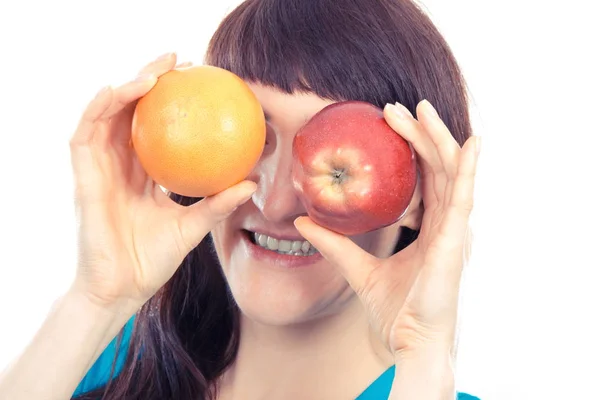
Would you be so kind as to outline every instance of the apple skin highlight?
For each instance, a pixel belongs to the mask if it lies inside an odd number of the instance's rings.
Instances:
[[[310,218],[316,223],[335,232],[349,236],[369,232],[395,223],[405,214],[414,193],[417,181],[417,162],[414,150],[410,144],[390,127],[385,120],[381,109],[369,103],[357,101],[345,101],[327,106],[313,117],[296,135],[293,142],[293,155],[292,178],[294,187]]]

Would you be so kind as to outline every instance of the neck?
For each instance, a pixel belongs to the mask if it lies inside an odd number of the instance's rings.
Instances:
[[[236,361],[225,375],[221,387],[221,399],[248,399],[271,398],[304,399],[313,397],[316,389],[322,398],[355,398],[387,368],[393,364],[393,358],[378,338],[371,330],[364,310],[358,299],[354,297],[341,312],[315,320],[290,326],[277,326],[267,325],[248,319],[242,315],[240,345]]]

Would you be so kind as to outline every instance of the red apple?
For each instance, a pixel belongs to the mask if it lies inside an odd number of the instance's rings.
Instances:
[[[356,101],[336,103],[326,107],[314,116],[296,135],[293,142],[293,165],[292,176],[294,188],[312,220],[322,226],[345,235],[353,235],[367,232],[395,223],[405,214],[412,197],[417,183],[417,160],[412,146],[389,126],[385,120],[381,109],[369,103]]]

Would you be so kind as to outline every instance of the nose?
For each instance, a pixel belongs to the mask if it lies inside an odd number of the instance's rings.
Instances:
[[[257,178],[257,190],[253,196],[252,200],[267,221],[274,223],[290,222],[300,215],[306,214],[301,202],[293,188],[292,179],[292,154],[291,147],[284,149],[277,145],[278,148],[272,153],[264,156],[258,163],[253,175]]]

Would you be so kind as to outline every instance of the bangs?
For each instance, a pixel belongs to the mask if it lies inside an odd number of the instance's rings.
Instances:
[[[366,1],[373,4],[369,16],[359,10],[357,1],[331,0],[247,0],[225,18],[211,40],[204,63],[226,69],[246,80],[277,88],[286,93],[309,92],[333,101],[362,100],[383,107],[386,102],[406,101],[411,97],[404,86],[409,82],[404,72],[397,68],[397,53],[386,47],[377,36],[394,26],[382,1]]]
[[[285,93],[308,92],[333,101],[355,100],[368,102],[382,108],[388,103],[401,102],[415,115],[417,104],[425,98],[432,103],[461,146],[471,134],[466,85],[457,63],[447,43],[426,14],[411,0],[246,0],[225,17],[210,41],[204,63],[229,70],[247,81],[277,88]]]

